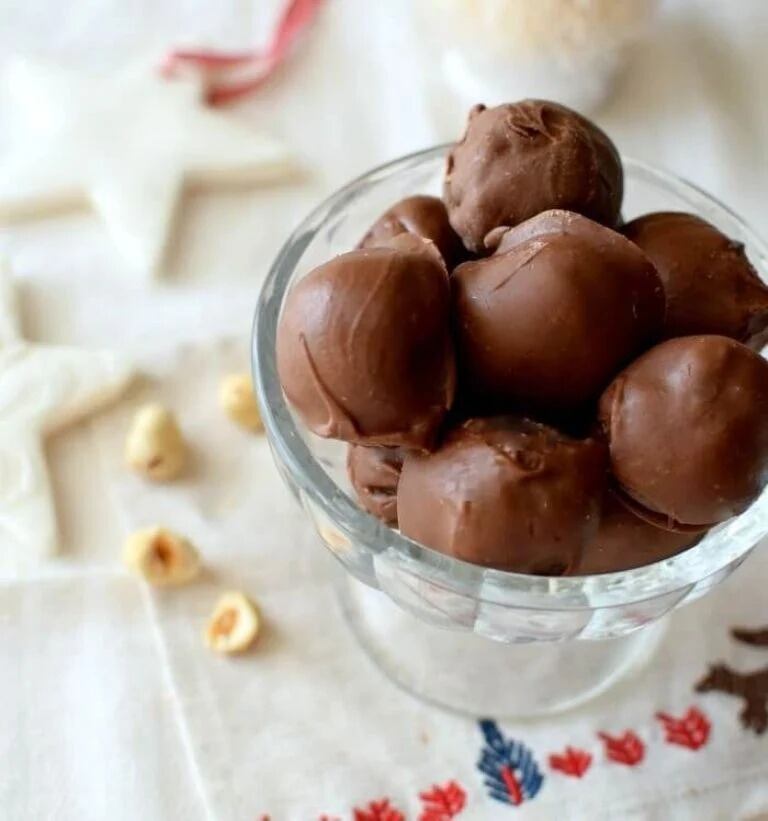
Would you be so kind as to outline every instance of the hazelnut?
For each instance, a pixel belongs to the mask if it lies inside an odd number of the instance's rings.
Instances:
[[[337,528],[327,523],[321,523],[318,528],[320,536],[329,548],[336,553],[343,553],[349,551],[352,546],[351,542],[347,536]]]
[[[242,592],[227,592],[220,598],[210,617],[204,632],[205,643],[210,649],[220,653],[229,654],[241,652],[249,648],[258,636],[260,625],[260,617],[256,607]]]
[[[200,573],[200,563],[197,551],[187,539],[161,526],[155,526],[136,531],[128,537],[125,544],[123,556],[125,564],[133,571],[139,574],[149,583],[156,586],[168,586],[185,584],[193,580]]]
[[[219,391],[219,401],[222,408],[232,421],[244,428],[256,432],[263,430],[263,426],[256,399],[252,379],[246,372],[237,374],[229,374],[222,379]]]
[[[158,404],[149,404],[140,408],[135,415],[125,444],[125,456],[127,464],[135,471],[154,481],[166,481],[176,478],[184,468],[186,457],[186,447],[181,432],[173,415],[168,409]]]

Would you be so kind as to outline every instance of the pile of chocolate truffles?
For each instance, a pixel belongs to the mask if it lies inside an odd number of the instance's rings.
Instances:
[[[447,156],[443,197],[414,196],[395,204],[375,222],[356,248],[316,268],[294,286],[286,299],[277,334],[278,371],[287,399],[312,433],[349,442],[348,473],[363,508],[415,541],[458,559],[497,569],[549,576],[623,571],[667,558],[696,543],[710,527],[744,511],[768,483],[768,363],[753,349],[768,329],[768,293],[739,244],[694,214],[656,212],[622,223],[623,172],[620,156],[608,136],[584,117],[554,102],[527,101],[471,110],[465,133]]]

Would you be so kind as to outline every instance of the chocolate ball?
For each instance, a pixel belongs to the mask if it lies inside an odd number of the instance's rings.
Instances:
[[[653,525],[636,515],[625,505],[614,491],[609,490],[604,497],[597,534],[586,546],[580,561],[574,571],[575,575],[583,575],[618,572],[651,564],[671,557],[696,543],[701,537],[701,531],[695,533],[670,531]]]
[[[360,242],[360,247],[375,247],[400,234],[408,233],[433,242],[450,270],[466,256],[461,240],[450,225],[446,208],[442,200],[436,197],[424,195],[417,195],[401,200],[385,212],[371,227]]]
[[[727,336],[745,342],[768,328],[768,290],[747,258],[742,244],[730,239],[705,220],[689,213],[649,213],[630,222],[621,229],[625,235],[642,249],[655,265],[665,289],[667,306],[664,334],[665,338],[701,334],[715,334]]]
[[[397,505],[396,494],[403,462],[406,452],[401,448],[371,447],[350,444],[347,461],[348,475],[362,507],[368,512],[390,525],[397,525]]]
[[[411,454],[405,458],[398,489],[398,515],[401,533],[431,548],[457,558],[480,565],[524,573],[562,575],[576,567],[584,547],[596,532],[607,467],[606,447],[596,439],[574,440],[547,426],[518,416],[469,420],[449,432],[442,446],[431,455]]]
[[[453,347],[450,331],[450,292],[447,271],[433,244],[406,234],[392,239],[388,247],[358,250],[343,254],[313,270],[289,291],[277,331],[277,363],[279,376],[285,395],[309,429],[319,435],[361,444],[430,448],[454,394],[455,376]]]
[[[539,215],[506,233],[496,255],[458,266],[452,279],[461,387],[477,398],[478,406],[520,406],[542,412],[569,410],[595,399],[625,363],[656,340],[663,321],[664,294],[655,269],[639,249],[618,233],[576,214],[554,211]]]
[[[677,525],[706,527],[743,512],[760,493],[768,480],[768,363],[754,351],[729,338],[718,336],[694,336],[669,340],[651,349],[625,369],[610,385],[600,400],[599,417],[609,443],[612,470],[626,496],[656,519],[674,529]]]
[[[623,170],[617,150],[606,134],[585,118],[564,106],[542,100],[526,100],[490,108],[480,105],[471,110],[464,136],[449,152],[444,183],[444,197],[451,223],[467,248],[476,253],[495,248],[501,228],[514,226],[546,210],[556,208],[577,212],[608,226],[614,226],[618,222],[623,193]]]

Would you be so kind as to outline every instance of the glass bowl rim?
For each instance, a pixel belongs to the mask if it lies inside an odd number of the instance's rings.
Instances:
[[[742,514],[717,527],[696,545],[659,562],[624,571],[588,575],[536,576],[483,567],[441,553],[411,540],[366,512],[334,482],[303,440],[280,386],[276,367],[275,334],[282,305],[296,267],[308,245],[328,219],[338,215],[357,193],[398,172],[444,156],[451,142],[426,148],[383,163],[351,180],[312,209],[285,241],[268,271],[259,295],[252,327],[252,371],[263,420],[274,458],[287,470],[292,481],[349,540],[374,554],[388,552],[420,575],[446,587],[501,592],[539,594],[567,609],[601,606],[619,606],[664,595],[717,575],[732,563],[745,557],[755,545],[747,543],[737,550],[721,550],[717,561],[707,560],[706,549],[712,552],[710,535],[716,538],[724,526],[740,520]],[[763,265],[751,260],[764,279],[768,247],[739,215],[708,192],[680,176],[641,161],[621,155],[626,178],[628,172],[673,192],[691,203],[705,203],[730,218],[761,256]],[[761,499],[768,497],[767,489]]]

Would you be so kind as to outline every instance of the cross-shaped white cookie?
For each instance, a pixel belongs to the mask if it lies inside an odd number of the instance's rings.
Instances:
[[[202,101],[202,83],[193,79],[165,80],[157,73],[140,66],[105,75],[89,75],[62,68],[15,60],[0,77],[5,97],[11,101],[3,119],[12,131],[11,149],[0,160],[0,222],[35,216],[87,203],[100,215],[119,250],[140,274],[154,273],[161,262],[176,207],[186,184],[204,185],[258,183],[283,177],[295,168],[282,144],[206,108]]]
[[[126,386],[131,376],[130,370],[114,353],[29,343],[20,337],[12,280],[0,262],[0,566],[22,565],[55,553],[57,548],[57,531],[54,508],[43,445],[44,437],[84,417],[116,398]]]

